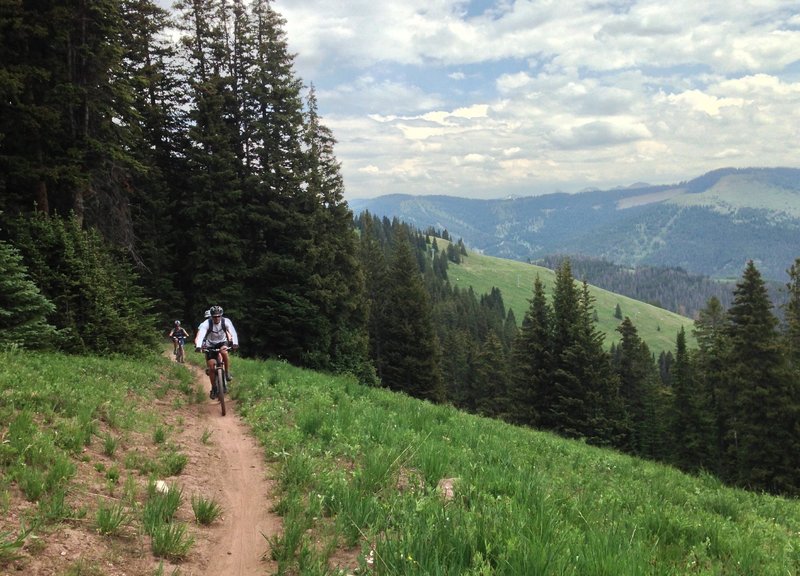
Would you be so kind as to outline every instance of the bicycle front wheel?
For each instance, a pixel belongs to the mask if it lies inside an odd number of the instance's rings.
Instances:
[[[176,352],[176,361],[179,363],[184,363],[184,355],[185,351],[183,345],[179,345]]]
[[[218,366],[216,373],[217,393],[217,397],[220,404],[222,417],[226,415],[225,390],[227,382],[226,381],[224,368]]]

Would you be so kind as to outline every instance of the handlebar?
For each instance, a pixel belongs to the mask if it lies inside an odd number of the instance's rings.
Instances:
[[[225,342],[216,344],[212,346],[205,344],[199,348],[195,346],[195,352],[218,351],[226,351],[230,349],[234,350],[238,349],[238,345],[234,345],[230,340]]]

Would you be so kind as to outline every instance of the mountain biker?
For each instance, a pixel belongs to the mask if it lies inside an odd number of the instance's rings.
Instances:
[[[169,332],[168,337],[172,339],[174,348],[173,351],[173,355],[177,356],[178,342],[180,337],[187,339],[189,338],[189,334],[181,325],[180,320],[175,320],[174,325],[171,331]]]
[[[195,340],[195,347],[196,351],[204,350],[206,356],[207,370],[211,384],[210,398],[216,398],[214,386],[214,360],[216,356],[215,351],[219,350],[222,357],[227,380],[231,381],[228,347],[238,348],[238,336],[232,321],[228,318],[223,317],[223,309],[216,305],[209,308],[210,318],[199,325]]]

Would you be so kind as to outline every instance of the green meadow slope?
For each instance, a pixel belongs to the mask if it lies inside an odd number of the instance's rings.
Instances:
[[[518,261],[499,258],[470,252],[461,264],[449,263],[448,277],[452,285],[462,288],[472,287],[476,294],[489,293],[494,286],[500,289],[506,306],[514,311],[519,326],[529,306],[529,301],[532,296],[535,277],[539,275],[545,286],[546,293],[551,297],[555,282],[555,275],[552,270]],[[676,336],[681,326],[685,328],[688,346],[694,346],[694,338],[692,334],[693,320],[661,308],[592,286],[590,290],[595,299],[595,306],[598,318],[598,328],[606,335],[605,344],[610,347],[612,342],[619,342],[620,336],[616,329],[621,321],[613,316],[618,303],[623,316],[629,316],[636,327],[640,336],[657,356],[663,351],[674,351]]]
[[[268,506],[283,517],[283,533],[265,539],[264,546],[281,574],[488,575],[555,575],[674,576],[679,574],[780,576],[800,573],[800,505],[799,501],[727,488],[710,475],[688,476],[670,467],[422,401],[383,389],[363,387],[355,379],[298,369],[285,362],[236,359],[231,398],[236,409],[225,418],[242,417],[260,443],[274,483],[269,502],[243,493],[251,506]],[[0,453],[0,573],[46,573],[108,575],[132,574],[191,573],[202,535],[224,520],[212,520],[208,527],[190,520],[192,512],[165,521],[155,491],[141,487],[165,477],[187,509],[196,479],[183,466],[191,463],[180,431],[187,423],[174,417],[177,409],[207,411],[204,391],[193,389],[188,369],[155,356],[145,361],[62,356],[57,354],[0,352],[0,436],[4,439]],[[65,556],[61,542],[66,531],[80,544],[80,554]],[[187,562],[173,570],[158,563],[164,558]],[[204,431],[201,444],[226,442]]]

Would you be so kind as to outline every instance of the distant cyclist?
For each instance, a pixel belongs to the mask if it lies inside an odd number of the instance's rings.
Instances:
[[[175,320],[174,326],[170,332],[169,331],[168,337],[172,339],[174,348],[173,351],[173,355],[176,357],[180,338],[188,339],[189,335],[187,331],[182,327],[180,320]]]
[[[227,380],[232,381],[228,351],[229,346],[235,350],[239,346],[237,333],[232,321],[228,318],[223,317],[223,309],[219,306],[213,306],[209,309],[210,318],[199,325],[195,340],[195,347],[197,351],[202,349],[205,353],[208,370],[207,371],[211,384],[211,397],[214,398],[214,365],[215,353],[218,349],[223,360]]]

